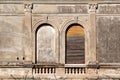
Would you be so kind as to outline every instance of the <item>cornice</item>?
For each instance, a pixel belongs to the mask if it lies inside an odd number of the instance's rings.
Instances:
[[[12,3],[17,4],[17,3],[20,4],[28,2],[29,3],[38,4],[36,3],[43,4],[73,4],[86,3],[86,4],[89,3],[103,3],[116,4],[114,3],[119,4],[120,4],[120,0],[0,0],[0,3],[7,3],[5,4],[9,3],[8,4]]]

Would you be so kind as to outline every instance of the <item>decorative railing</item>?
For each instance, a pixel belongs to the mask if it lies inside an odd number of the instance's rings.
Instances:
[[[56,73],[56,68],[52,67],[42,67],[38,68],[33,68],[32,70],[34,74],[52,74]]]
[[[32,73],[35,74],[86,74],[87,72],[87,68],[85,67],[60,67],[62,68],[58,67],[44,67],[36,66],[38,67],[33,67],[32,69]]]
[[[85,74],[86,72],[86,68],[73,67],[66,67],[65,70],[65,74]]]

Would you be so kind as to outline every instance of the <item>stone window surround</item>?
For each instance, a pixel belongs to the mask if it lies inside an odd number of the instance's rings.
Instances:
[[[84,31],[85,31],[85,64],[79,64],[81,66],[81,65],[89,65],[90,64],[90,65],[96,65],[97,61],[96,61],[96,28],[95,28],[95,15],[96,15],[96,10],[93,10],[93,9],[96,9],[96,4],[94,5],[94,3],[92,3],[93,5],[92,7],[89,7],[89,10],[90,10],[89,14],[86,16],[85,17],[87,17],[87,19],[85,18],[80,17],[79,19],[78,16],[77,17],[74,17],[74,20],[69,20],[69,21],[64,22],[64,24],[62,26],[60,26],[62,28],[59,30],[58,26],[59,27],[59,25],[56,22],[52,22],[51,20],[48,20],[48,15],[46,20],[43,20],[43,21],[36,21],[37,23],[35,25],[32,26],[33,29],[32,29],[32,41],[33,41],[32,46],[33,47],[32,57],[33,56],[32,62],[35,63],[35,51],[36,49],[35,48],[36,45],[35,45],[35,32],[38,26],[40,26],[41,24],[44,24],[44,23],[52,25],[54,28],[56,33],[56,36],[55,36],[56,37],[56,44],[57,46],[56,46],[55,50],[56,50],[56,52],[58,56],[57,56],[58,57],[58,63],[56,64],[67,65],[65,64],[65,33],[67,28],[68,28],[69,25],[76,23],[82,25],[84,27]],[[91,4],[89,4],[91,6]],[[95,6],[94,8],[93,6]],[[71,64],[72,65],[72,64]],[[76,66],[76,65],[75,66]]]
[[[61,57],[60,55],[61,59],[61,62],[66,65],[64,66],[67,67],[81,67],[82,65],[82,67],[86,65],[87,65],[87,60],[88,62],[87,58],[88,60],[87,55],[87,42],[88,44],[87,39],[87,35],[88,37],[87,33],[86,29],[87,31],[86,27],[88,26],[83,23],[85,22],[82,22],[78,20],[79,21],[71,21],[64,25],[64,28],[63,26],[62,30],[61,43],[62,41],[61,45],[62,43],[61,50]],[[84,27],[85,35],[85,64],[66,64],[65,63],[65,53],[66,55],[65,50],[65,38],[66,40],[65,33],[66,35],[66,30],[71,24],[75,24],[75,23],[80,25]],[[64,57],[63,58],[63,56],[64,56]]]
[[[59,31],[57,27],[57,24],[56,23],[49,20],[48,21],[44,20],[46,21],[39,21],[35,26],[34,24],[33,35],[33,46],[34,44],[33,48],[34,52],[33,53],[33,61],[35,64],[35,57],[34,53],[36,49],[35,48],[35,32],[37,28],[38,27],[42,24],[44,24],[44,23],[52,25],[54,27],[56,34],[56,46],[57,44],[56,48],[56,52],[58,55],[58,61],[57,65],[65,65],[66,67],[71,66],[71,65],[76,67],[77,65],[77,67],[81,66],[85,66],[91,61],[93,60],[90,60],[90,50],[89,52],[90,48],[89,50],[90,47],[87,45],[90,45],[89,37],[90,39],[88,28],[89,30],[88,26],[89,28],[89,22],[87,25],[86,22],[79,20],[75,21],[77,20],[72,20],[68,22],[65,22],[64,25],[63,25],[61,30]],[[65,34],[66,30],[69,26],[69,25],[73,24],[76,23],[82,25],[84,27],[85,35],[85,64],[65,64]]]
[[[33,39],[32,37],[33,45],[33,61],[32,62],[36,64],[37,61],[36,60],[36,53],[37,55],[36,50],[36,39],[35,41],[36,37],[36,31],[38,27],[41,27],[41,25],[47,24],[52,26],[55,30],[55,49],[56,57],[60,56],[59,55],[59,49],[58,51],[59,47],[58,44],[59,46],[59,35],[57,27],[54,27],[57,25],[53,24],[52,24],[48,22],[41,22],[37,24],[36,25],[34,30],[33,28],[33,35],[32,33]],[[57,63],[53,64],[51,65],[54,65],[59,64]],[[59,57],[58,60],[55,62],[59,62]],[[43,64],[38,63],[37,64],[41,65]],[[52,64],[47,64],[50,65]]]

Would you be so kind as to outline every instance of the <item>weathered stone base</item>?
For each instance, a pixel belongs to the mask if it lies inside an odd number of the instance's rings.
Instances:
[[[115,69],[111,68],[107,69],[104,68],[104,69],[87,68],[85,70],[85,72],[84,72],[81,70],[81,73],[76,73],[74,70],[76,70],[72,68],[73,71],[71,71],[69,74],[66,70],[65,72],[65,68],[55,68],[55,72],[54,73],[50,72],[48,74],[47,70],[48,72],[48,68],[44,68],[44,71],[42,72],[38,68],[34,69],[30,68],[1,68],[0,71],[0,80],[119,80],[120,78],[119,68]],[[82,69],[84,68],[80,68]]]

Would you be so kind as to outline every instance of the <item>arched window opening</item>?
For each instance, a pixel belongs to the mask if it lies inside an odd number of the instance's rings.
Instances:
[[[40,25],[37,30],[36,33],[36,43],[37,41],[36,46],[36,50],[37,48],[36,53],[36,62],[38,63],[42,63],[43,65],[47,63],[48,64],[55,63],[56,59],[55,61],[55,30],[54,29],[51,25],[47,24],[43,24],[45,25]]]
[[[84,30],[84,29],[81,25],[77,24],[73,24],[69,26],[66,31],[66,47],[65,51],[66,49],[65,62],[67,64],[84,64],[85,62],[85,39],[84,35],[85,37]]]

